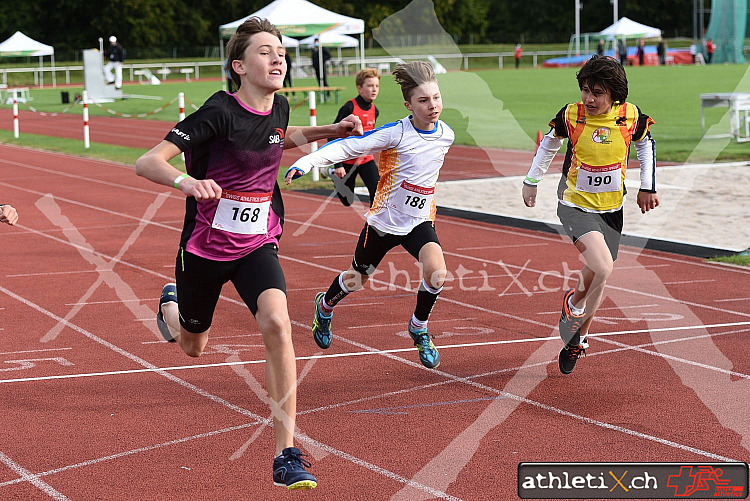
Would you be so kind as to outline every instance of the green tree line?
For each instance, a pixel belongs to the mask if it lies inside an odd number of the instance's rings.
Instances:
[[[61,50],[75,50],[98,46],[98,39],[116,35],[126,48],[209,46],[218,44],[218,26],[251,14],[268,4],[270,0],[224,0],[218,4],[201,0],[111,0],[95,4],[85,0],[35,0],[16,2],[4,0],[0,9],[0,40],[4,40],[16,31],[21,31],[33,38]],[[567,42],[574,29],[574,0],[434,0],[435,12],[444,29],[461,43],[534,43]],[[662,29],[666,37],[691,37],[693,33],[693,0],[619,0],[619,15]],[[313,0],[316,4],[338,13],[365,20],[367,40],[382,20],[406,6],[408,2],[401,0],[384,0],[373,2],[358,0]],[[581,0],[583,7],[581,14],[581,32],[597,32],[613,22],[612,0]],[[710,8],[710,0],[704,0],[705,7]]]

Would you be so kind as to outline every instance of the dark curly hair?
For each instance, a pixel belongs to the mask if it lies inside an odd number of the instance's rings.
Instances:
[[[577,78],[580,90],[585,84],[591,89],[598,84],[609,91],[614,102],[619,103],[623,103],[627,99],[628,91],[628,84],[625,71],[621,64],[615,59],[609,56],[595,55],[588,60],[577,74]]]

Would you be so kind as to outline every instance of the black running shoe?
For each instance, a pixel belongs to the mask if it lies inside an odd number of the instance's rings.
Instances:
[[[566,345],[560,352],[558,359],[560,372],[564,374],[571,374],[579,357],[585,354],[585,350],[590,346],[583,338],[579,344],[575,346]]]
[[[311,489],[317,486],[316,478],[310,473],[305,470],[311,466],[311,463],[302,457],[304,456],[297,447],[290,447],[284,449],[281,454],[274,459],[273,466],[273,477],[274,485],[284,487],[291,490],[306,489]]]
[[[561,338],[566,345],[571,343],[576,333],[580,328],[585,318],[585,313],[580,315],[575,315],[571,310],[569,304],[569,298],[575,293],[574,289],[570,289],[564,294],[562,312],[559,323],[559,330]]]

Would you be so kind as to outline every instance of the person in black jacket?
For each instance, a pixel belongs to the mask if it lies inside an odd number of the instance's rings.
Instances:
[[[320,44],[319,38],[314,39],[314,46],[312,52],[312,64],[316,75],[316,79],[320,86],[328,87],[326,65],[327,61],[331,59],[330,51],[325,47]],[[321,66],[321,58],[320,53],[322,49],[322,69]],[[330,92],[326,92],[327,98],[330,94]]]
[[[104,68],[107,81],[108,84],[114,84],[115,88],[119,90],[122,86],[122,64],[124,60],[124,48],[117,42],[117,38],[114,36],[110,36],[109,40],[110,44],[107,48],[105,52],[107,63]]]

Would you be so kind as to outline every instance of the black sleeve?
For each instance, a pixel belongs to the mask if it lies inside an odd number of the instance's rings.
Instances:
[[[200,108],[175,125],[166,136],[165,140],[170,141],[183,151],[193,148],[220,135],[230,121],[230,113],[222,103],[210,97],[209,100]]]
[[[568,133],[566,125],[565,115],[568,105],[566,105],[557,114],[554,119],[549,122],[549,126],[554,129],[556,136],[562,138],[568,138]]]
[[[377,107],[375,107],[375,120],[377,123],[377,119],[379,115],[379,111]],[[373,106],[375,106],[374,103]]]
[[[632,137],[635,141],[641,140],[645,137],[648,132],[651,125],[655,123],[653,119],[649,116],[645,114],[636,106],[636,108],[638,111],[638,118],[635,130]]]

